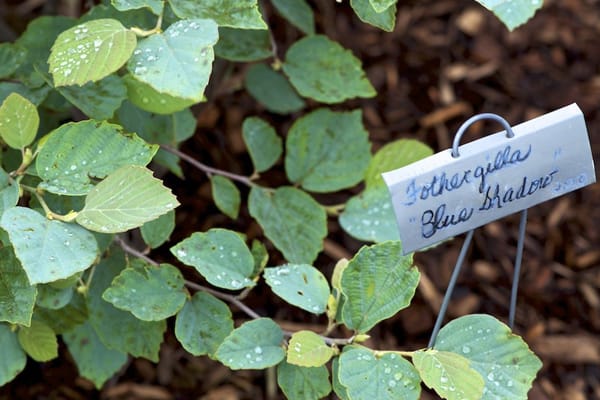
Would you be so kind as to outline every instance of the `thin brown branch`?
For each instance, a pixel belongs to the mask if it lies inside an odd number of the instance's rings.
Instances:
[[[140,251],[132,247],[126,242],[121,238],[119,236],[115,236],[114,241],[127,253],[131,255],[139,258],[143,260],[149,264],[156,266],[160,265],[160,264],[146,255]]]
[[[249,177],[218,169],[207,165],[202,163],[190,156],[173,147],[164,144],[160,144],[160,147],[166,151],[171,153],[177,156],[203,172],[208,176],[213,175],[220,175],[239,182],[244,184],[248,186],[257,186]]]
[[[196,290],[200,290],[213,295],[216,297],[226,301],[236,306],[246,314],[250,317],[254,319],[262,318],[261,316],[242,302],[235,296],[226,293],[220,292],[211,288],[200,285],[190,281],[185,281],[186,286]]]

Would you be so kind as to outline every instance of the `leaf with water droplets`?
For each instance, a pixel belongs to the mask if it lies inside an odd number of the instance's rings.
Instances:
[[[0,221],[0,226],[8,233],[16,255],[23,267],[31,284],[44,283],[66,278],[89,267],[96,259],[98,250],[96,240],[91,233],[76,225],[48,219],[32,209],[23,207],[14,207],[5,211]]]
[[[16,332],[13,332],[11,328],[8,324],[0,323],[0,347],[2,350],[2,357],[0,357],[0,386],[2,386],[15,378],[25,367],[27,360],[26,354],[22,349],[18,341]]]
[[[139,81],[129,74],[123,78],[127,88],[127,97],[132,103],[142,110],[157,114],[166,115],[178,112],[187,108],[196,103],[196,100],[185,99],[169,95],[165,93],[160,93],[151,86],[143,82]]]
[[[423,381],[428,387],[433,389],[443,398],[449,400],[476,399],[480,399],[483,392],[484,384],[482,376],[475,370],[471,368],[469,360],[462,356],[452,352],[440,351],[433,349],[414,351],[412,359],[414,365],[419,372]]]
[[[212,195],[217,208],[226,215],[233,219],[237,219],[241,201],[239,190],[231,180],[223,176],[218,175],[214,175],[210,177]]]
[[[86,297],[87,307],[89,311],[89,321],[103,344],[110,349],[130,354],[136,357],[143,357],[155,362],[159,361],[159,351],[162,340],[167,327],[166,320],[156,321],[142,321],[129,312],[117,309],[110,303],[103,299],[102,295],[117,275],[123,270],[127,263],[124,254],[120,248],[114,247],[107,252],[107,256],[97,266]]]
[[[395,0],[385,9],[381,11],[377,11],[373,6],[369,0],[350,0],[350,4],[356,14],[362,21],[370,24],[391,33],[395,27],[397,7]]]
[[[286,53],[286,58],[283,69],[293,85],[302,96],[308,97],[324,103],[339,103],[351,98],[360,97],[370,98],[376,96],[376,91],[368,80],[359,60],[350,51],[345,49],[339,44],[322,35],[312,35],[295,42]]]
[[[233,290],[238,290],[256,284],[249,278],[253,272],[254,262],[251,252],[238,234],[230,230],[215,228],[205,232],[196,232],[187,238],[171,248],[171,252],[184,264],[192,266],[213,285],[222,288]]]
[[[203,99],[204,91],[210,77],[214,55],[213,46],[218,42],[218,29],[214,21],[206,19],[192,19],[179,21],[168,27],[164,33],[152,35],[145,39],[140,41],[127,65],[128,70],[135,79],[148,85],[158,92],[179,98],[198,102]]]
[[[178,206],[179,202],[169,189],[165,187],[159,179],[154,178],[151,170],[140,166],[130,165],[125,165],[109,175],[89,192],[86,198],[84,207],[78,214],[76,220],[79,224],[90,230],[103,233],[116,233],[139,227],[145,223],[155,219]]]
[[[293,334],[288,344],[287,357],[287,362],[294,365],[306,367],[320,367],[329,361],[333,355],[333,349],[327,345],[321,336],[311,331],[298,331]]]
[[[226,304],[209,293],[198,291],[191,299],[187,301],[182,309],[177,315],[175,325],[175,335],[185,349],[193,355],[198,356],[208,354],[212,359],[218,347],[231,332],[234,327],[231,310]]]
[[[523,24],[529,20],[535,13],[539,9],[543,6],[543,0],[475,0],[479,3],[494,13],[504,24],[510,31]]]
[[[344,350],[339,358],[338,375],[340,383],[345,387],[349,398],[353,400],[393,400],[397,399],[410,400],[419,400],[421,390],[419,374],[411,363],[398,355],[393,353],[376,354],[371,350],[361,346],[344,346]]]
[[[288,261],[295,263],[311,263],[315,260],[323,245],[323,239],[327,235],[326,214],[322,206],[318,203],[307,193],[294,187],[280,187],[274,191],[265,189],[256,186],[251,189],[249,197],[249,213],[254,217],[264,230],[265,234],[282,253]]]
[[[89,322],[87,321],[83,324],[75,327],[71,330],[63,334],[62,337],[76,365],[80,375],[92,381],[98,390],[106,381],[123,367],[128,358],[126,354],[120,351],[110,349],[105,346],[100,339]]]
[[[342,274],[341,283],[342,292],[345,299],[342,310],[342,320],[347,327],[362,333],[366,332],[380,321],[390,317],[409,305],[418,284],[420,275],[418,269],[413,265],[412,254],[402,256],[402,247],[399,241],[390,241],[363,248],[352,258]]]
[[[116,10],[123,11],[134,10],[142,8],[149,8],[154,14],[158,15],[162,15],[164,6],[164,0],[111,0],[111,3]]]
[[[284,393],[286,398],[292,400],[299,400],[303,399],[308,400],[321,399],[327,396],[331,391],[331,384],[329,380],[329,370],[324,366],[308,368],[290,364],[284,361],[277,366],[277,383]]]
[[[121,127],[110,123],[90,120],[64,124],[44,137],[45,143],[38,147],[39,151],[36,161],[36,168],[38,175],[43,181],[39,184],[39,188],[62,195],[85,195],[94,187],[91,178],[102,179],[120,167],[126,165],[147,165],[158,150],[158,146],[146,143],[135,134],[124,134]]]
[[[80,24],[60,33],[52,47],[48,63],[56,86],[82,85],[87,82],[100,80],[121,68],[133,53],[137,41],[134,33],[123,26],[119,21],[112,19],[97,19]]]
[[[282,347],[283,337],[283,332],[279,326],[272,320],[268,318],[260,318],[244,323],[238,328],[232,331],[218,348],[215,355],[218,360],[225,365],[234,370],[243,369],[264,369],[276,365],[284,359],[285,353]]]
[[[453,352],[461,355],[470,361],[470,367],[477,371],[484,379],[485,386],[483,392],[482,400],[490,400],[500,398],[505,399],[526,400],[528,392],[537,373],[542,365],[537,356],[533,354],[522,338],[511,332],[510,328],[490,315],[480,314],[474,314],[455,319],[443,327],[438,334],[434,348],[435,350]]]
[[[390,240],[399,240],[400,238],[396,221],[395,215],[393,211],[391,200],[388,189],[384,186],[374,188],[365,190],[360,194],[349,199],[343,211],[339,217],[339,222],[344,231],[355,238],[365,241],[369,241],[379,243]]]
[[[318,109],[297,120],[290,129],[286,141],[285,171],[292,182],[300,184],[306,190],[317,192],[331,192],[350,187],[358,183],[362,180],[370,159],[370,143],[368,139],[368,133],[362,125],[362,113],[359,109],[351,112],[335,112],[328,109]]]
[[[267,122],[257,117],[250,117],[245,119],[242,125],[242,135],[253,163],[257,172],[263,172],[269,169],[277,162],[283,151],[282,140],[277,134],[274,128]]]
[[[258,9],[257,0],[204,0],[200,2],[196,0],[168,0],[174,12],[179,18],[185,19],[190,18],[206,18],[214,20],[220,26],[225,26],[244,29],[268,29]]]
[[[35,286],[29,283],[26,273],[15,255],[12,247],[4,247],[0,249],[0,321],[5,321],[14,324],[18,324],[26,326],[30,325],[37,292]]]
[[[74,293],[73,284],[69,287],[59,288],[55,287],[52,282],[48,284],[41,284],[37,285],[38,293],[36,300],[36,306],[48,309],[60,309],[66,306],[71,300]],[[63,282],[66,280],[58,280],[57,282]],[[79,274],[75,274],[74,276],[79,276]]]
[[[170,239],[170,237],[175,227],[175,212],[172,210],[154,220],[144,223],[140,229],[140,232],[145,243],[152,248],[156,248],[160,246]]]
[[[269,66],[265,64],[256,64],[251,66],[247,69],[244,83],[249,93],[268,110],[274,113],[281,114],[287,114],[301,110],[305,106],[305,102],[301,99],[285,76],[280,71],[275,71]]]
[[[112,304],[119,309],[131,312],[135,316],[144,321],[159,321],[174,315],[182,308],[186,300],[186,293],[184,289],[184,279],[180,271],[175,267],[169,264],[162,264],[158,266],[153,266],[146,264],[140,260],[134,260],[129,267],[121,271],[119,275],[114,278],[111,284],[102,294],[102,298]]]
[[[304,0],[273,0],[272,3],[276,10],[293,25],[295,26],[307,35],[311,35],[315,33],[314,18],[314,14],[309,4]]]
[[[314,314],[320,314],[325,312],[330,291],[328,283],[323,274],[313,266],[305,264],[289,264],[278,267],[268,268],[264,269],[264,276],[267,283],[270,286],[274,293],[289,303]]]
[[[216,56],[227,60],[239,62],[247,62],[265,59],[273,56],[270,34],[268,30],[254,30],[220,27],[219,30],[219,40],[214,48]]]
[[[35,138],[39,125],[39,117],[36,107],[27,99],[16,93],[11,93],[3,102],[0,107],[0,137],[11,147],[17,149],[21,149],[29,145]]]
[[[58,357],[58,344],[55,332],[47,325],[37,320],[32,320],[30,327],[20,327],[17,333],[19,343],[25,352],[34,360],[40,362],[46,362]]]

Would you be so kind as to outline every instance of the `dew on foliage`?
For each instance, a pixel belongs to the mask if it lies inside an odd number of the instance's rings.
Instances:
[[[463,345],[462,350],[463,354],[467,354],[470,353],[471,350],[469,346],[465,345]]]
[[[443,383],[447,383],[448,381],[448,377],[447,377],[444,375],[443,374],[440,378],[440,382]]]
[[[258,354],[262,354],[263,351],[261,347],[260,346],[256,346],[254,350],[255,353]]]
[[[397,383],[395,380],[389,380],[388,385],[388,386],[393,387],[395,387]]]

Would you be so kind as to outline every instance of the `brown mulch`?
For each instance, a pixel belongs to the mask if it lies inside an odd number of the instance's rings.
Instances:
[[[397,25],[394,33],[385,33],[361,23],[349,10],[348,1],[313,0],[318,30],[341,43],[362,59],[369,78],[379,93],[375,99],[349,101],[335,109],[361,108],[375,149],[398,138],[414,138],[424,141],[438,151],[449,147],[457,126],[474,113],[495,112],[515,124],[574,102],[584,111],[596,164],[600,158],[600,4],[597,0],[549,0],[530,23],[510,33],[491,14],[471,0],[400,1]],[[516,324],[516,329],[545,363],[528,397],[533,400],[554,399],[575,400],[600,398],[600,185],[594,185],[530,209]],[[12,383],[0,389],[0,399],[222,399],[227,400],[273,398],[272,378],[262,371],[233,372],[206,358],[194,358],[180,348],[171,333],[167,335],[158,365],[144,360],[133,360],[98,393],[87,380],[79,378],[65,351],[63,358],[42,365],[30,363],[24,373]],[[183,150],[204,162],[226,170],[247,174],[252,170],[241,139],[241,122],[246,116],[257,115],[270,120],[283,135],[295,118],[273,115],[260,108],[241,87],[246,65],[218,61],[208,94],[209,102],[194,108],[198,117],[198,134],[183,146]],[[472,313],[489,313],[506,320],[517,231],[518,217],[512,216],[478,229],[449,311],[451,317]],[[368,344],[379,349],[413,349],[425,347],[462,240],[457,239],[414,257],[424,277],[411,307],[376,327]],[[194,232],[218,226],[245,232],[250,237],[260,237],[260,229],[244,209],[235,223],[217,212],[211,200],[209,183],[202,174],[184,165],[187,179],[166,178],[183,205],[178,211],[178,227],[172,243]],[[291,329],[305,327],[322,328],[324,321],[285,306],[260,285],[249,297],[247,303],[259,313],[273,317]],[[362,245],[342,232],[335,221],[330,218],[330,235],[316,265],[328,273],[339,257],[352,255]],[[275,33],[280,58],[299,35],[266,5],[266,16]],[[499,128],[486,123],[473,126],[464,137],[463,142],[471,141]],[[281,169],[265,175],[262,181],[275,187],[286,181]],[[157,259],[168,258],[168,244],[152,255]],[[7,19],[17,2],[7,5],[0,0],[0,10],[6,6]],[[349,191],[330,203],[342,201],[356,191]],[[436,399],[430,392],[424,392],[422,399]],[[274,263],[279,260],[276,250],[272,252]],[[240,323],[245,314],[234,313]],[[310,109],[320,105],[309,101]]]

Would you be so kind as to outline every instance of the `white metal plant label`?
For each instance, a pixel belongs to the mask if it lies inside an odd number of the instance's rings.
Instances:
[[[500,132],[461,146],[459,156],[453,157],[451,148],[402,168],[384,173],[383,177],[390,191],[393,204],[405,253],[417,250],[558,196],[575,190],[595,182],[595,173],[591,151],[583,114],[575,103],[513,127],[514,136],[509,138],[505,132]]]

